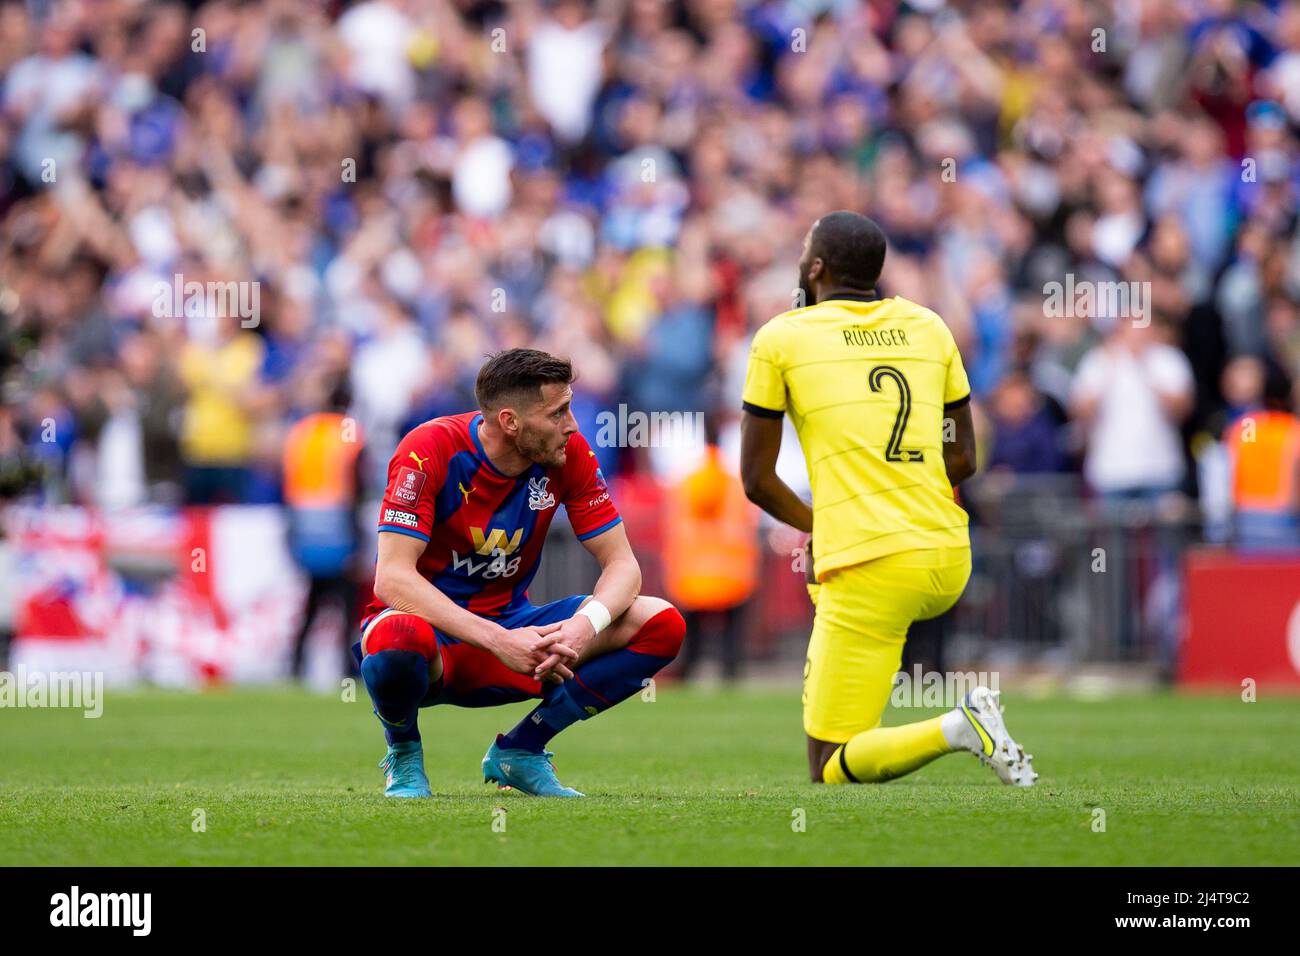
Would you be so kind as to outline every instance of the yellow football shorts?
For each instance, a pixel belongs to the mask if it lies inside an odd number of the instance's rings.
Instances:
[[[816,610],[804,671],[803,720],[807,735],[823,741],[844,743],[860,732],[878,727],[899,669],[908,627],[912,622],[938,616],[953,606],[963,591],[971,573],[970,547],[947,547],[900,552],[832,572],[822,583],[807,586]]]

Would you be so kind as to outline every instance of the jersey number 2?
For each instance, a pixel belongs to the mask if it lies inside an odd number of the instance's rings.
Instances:
[[[899,391],[899,407],[885,454],[885,460],[892,462],[924,462],[924,455],[921,449],[901,449],[902,439],[911,410],[911,396],[909,384],[902,372],[892,366],[882,365],[874,368],[869,372],[868,381],[873,392],[880,392],[886,379],[894,381]]]

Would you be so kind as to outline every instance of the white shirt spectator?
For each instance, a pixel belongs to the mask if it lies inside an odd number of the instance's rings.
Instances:
[[[1133,252],[1145,229],[1145,220],[1142,214],[1136,210],[1100,216],[1097,220],[1093,232],[1093,240],[1094,252],[1101,261],[1117,268],[1123,266]]]
[[[353,56],[349,71],[351,81],[361,90],[380,96],[392,110],[408,103],[414,92],[414,77],[407,51],[414,33],[414,26],[403,12],[382,0],[373,0],[351,8],[338,21],[337,29],[340,37]]]
[[[580,141],[589,128],[593,104],[599,89],[603,70],[603,51],[608,38],[606,27],[597,21],[588,21],[570,29],[553,20],[545,20],[535,28],[528,51],[528,76],[533,103],[559,136],[569,142]]]
[[[359,347],[352,365],[352,383],[356,413],[370,445],[376,449],[393,449],[402,436],[399,430],[412,407],[414,395],[427,381],[431,364],[426,346],[414,323],[390,314],[385,317],[380,333]],[[387,451],[377,455],[373,464],[381,470],[387,460]]]
[[[1073,401],[1100,400],[1089,436],[1083,474],[1091,486],[1101,492],[1174,486],[1183,480],[1185,468],[1179,428],[1161,406],[1157,391],[1189,393],[1193,385],[1193,372],[1182,351],[1164,344],[1150,344],[1138,355],[1125,348],[1096,347],[1084,357],[1076,373],[1072,391]]]
[[[38,181],[44,173],[53,172],[57,178],[79,161],[84,145],[82,136],[61,126],[61,116],[93,93],[102,80],[101,68],[97,61],[78,51],[59,58],[37,55],[26,58],[13,66],[5,83],[5,106],[10,115],[22,123],[16,149],[17,163],[28,177]],[[47,169],[44,163],[53,160],[55,165]]]
[[[146,495],[143,452],[143,435],[139,415],[133,410],[121,410],[112,414],[104,425],[98,444],[98,475],[95,489],[97,504],[108,509],[131,507],[143,502]]]
[[[513,165],[513,157],[509,144],[496,136],[484,136],[475,140],[466,147],[456,161],[452,177],[452,189],[457,208],[470,215],[487,218],[496,218],[508,207],[512,193],[510,176]]]

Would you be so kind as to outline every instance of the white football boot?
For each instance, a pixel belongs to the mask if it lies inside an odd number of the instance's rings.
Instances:
[[[968,692],[958,710],[963,714],[979,740],[978,749],[973,749],[981,761],[992,768],[1002,782],[1009,785],[1025,787],[1032,786],[1038,777],[1032,766],[1032,757],[1009,735],[1002,716],[1003,709],[999,702],[1000,692],[980,686]]]

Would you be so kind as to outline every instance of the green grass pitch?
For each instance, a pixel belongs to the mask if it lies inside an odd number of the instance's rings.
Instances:
[[[1148,695],[1093,702],[1005,695],[1009,727],[1035,755],[1040,784],[1031,790],[1008,789],[970,755],[950,755],[905,778],[882,785],[823,787],[806,783],[797,689],[712,691],[665,686],[651,703],[636,698],[565,732],[554,744],[561,780],[588,793],[586,800],[541,801],[481,784],[479,761],[492,736],[528,710],[526,705],[480,710],[437,708],[420,713],[433,800],[389,801],[381,793],[382,737],[361,689],[358,702],[286,689],[202,693],[108,692],[100,720],[65,710],[0,710],[0,863],[26,865],[480,865],[543,864],[986,865],[991,864],[1242,865],[1299,863],[1300,699]],[[887,724],[918,719],[934,711],[890,710]],[[1105,831],[1095,832],[1096,807],[1105,811]],[[195,810],[202,810],[207,830],[194,832]]]

